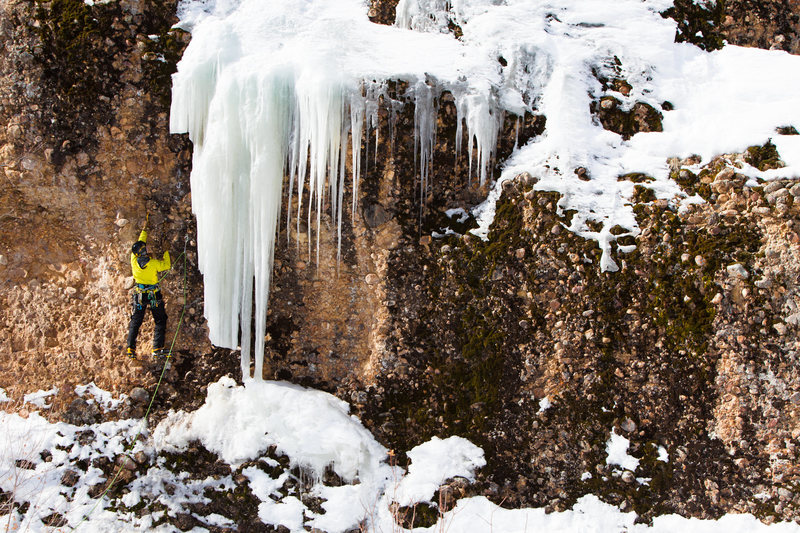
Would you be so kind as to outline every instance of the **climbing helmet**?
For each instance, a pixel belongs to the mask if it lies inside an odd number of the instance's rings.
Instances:
[[[138,256],[139,255],[144,251],[146,252],[146,243],[143,241],[139,240],[134,243],[132,247],[132,252],[133,254]]]

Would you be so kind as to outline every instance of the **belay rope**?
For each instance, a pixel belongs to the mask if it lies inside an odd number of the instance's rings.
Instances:
[[[168,352],[165,358],[164,365],[146,411],[142,419],[142,424],[133,439],[128,445],[121,456],[126,457],[128,461],[134,461],[129,453],[136,444],[147,421],[157,393],[170,362],[174,346],[182,324],[185,313],[187,302],[187,268],[186,264],[187,260],[186,251],[189,237],[186,235],[184,241],[184,249],[178,259],[183,258],[183,305],[179,320]],[[95,511],[97,507],[110,490],[118,478],[122,471],[126,467],[125,460],[118,467],[117,471],[102,494],[97,499],[96,503],[89,512],[81,520],[76,526],[70,527],[70,531],[75,531]],[[168,274],[167,272],[158,282],[162,281]]]

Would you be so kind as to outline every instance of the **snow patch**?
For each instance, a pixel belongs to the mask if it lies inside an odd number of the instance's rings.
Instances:
[[[552,406],[552,403],[549,397],[543,397],[539,402],[539,408],[538,413],[542,413],[548,409]]]
[[[430,501],[441,484],[450,478],[459,476],[473,481],[475,471],[486,464],[484,457],[483,450],[462,437],[453,436],[443,440],[435,436],[429,441],[418,446],[407,452],[410,463],[407,475],[401,480],[396,490],[395,501],[402,506],[406,506],[423,501]]]
[[[664,446],[659,446],[657,450],[658,454],[657,460],[664,462],[669,462],[669,456],[668,452]]]
[[[47,403],[47,399],[57,394],[59,391],[58,387],[55,387],[47,391],[41,390],[33,393],[25,394],[23,400],[24,403],[29,403],[37,407],[44,409],[49,409],[52,405]]]
[[[606,444],[606,451],[607,453],[606,464],[619,466],[624,469],[634,471],[639,467],[639,460],[629,455],[627,452],[630,443],[629,439],[617,434],[615,429],[612,429],[610,437]]]
[[[84,398],[88,395],[92,397],[87,400],[89,403],[96,402],[105,411],[117,409],[127,397],[124,393],[120,398],[114,399],[112,394],[108,391],[99,388],[93,381],[88,384],[86,385],[80,385],[75,387],[75,392],[79,397]]]

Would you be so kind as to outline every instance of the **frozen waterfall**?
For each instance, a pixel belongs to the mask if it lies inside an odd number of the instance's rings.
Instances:
[[[598,269],[615,271],[616,238],[639,233],[631,202],[634,184],[624,179],[626,173],[645,172],[654,180],[648,185],[659,199],[679,202],[685,195],[669,177],[668,157],[700,154],[704,160],[773,138],[776,126],[797,121],[798,102],[780,89],[798,82],[796,58],[728,46],[712,55],[688,44],[674,44],[675,22],[660,16],[672,0],[618,0],[612,9],[598,0],[458,0],[400,0],[394,27],[370,23],[365,0],[183,0],[179,8],[180,26],[193,34],[173,80],[171,131],[188,132],[195,148],[191,179],[193,210],[197,217],[199,266],[205,280],[205,311],[212,343],[234,349],[241,346],[243,376],[251,376],[249,351],[255,352],[255,378],[261,376],[270,277],[285,180],[288,186],[286,223],[289,228],[305,219],[318,238],[303,252],[318,258],[321,215],[326,209],[340,237],[346,201],[352,214],[357,209],[359,182],[377,154],[379,105],[388,100],[387,82],[402,81],[409,89],[390,103],[390,114],[400,105],[414,105],[414,147],[421,199],[426,197],[441,94],[452,93],[457,111],[456,157],[468,157],[470,178],[484,184],[498,177],[485,203],[472,210],[481,227],[472,232],[486,239],[502,181],[526,171],[539,178],[536,189],[560,192],[557,212],[575,211],[567,229],[597,242],[603,252]],[[589,110],[592,102],[606,94],[598,75],[628,80],[631,94],[614,93],[626,110],[639,101],[657,108],[669,101],[662,132],[641,133],[627,140],[603,128]],[[505,161],[501,176],[492,176],[498,133],[504,117],[534,112],[546,116],[546,131],[519,148]],[[773,139],[787,163],[783,175],[796,175],[800,166],[798,141],[786,136]],[[574,170],[582,166],[591,180],[581,182]],[[776,177],[752,168],[749,174],[767,179]],[[352,199],[344,198],[345,183],[353,189]],[[752,94],[759,94],[760,105],[753,105]]]
[[[428,36],[402,29],[372,25],[363,10],[355,20],[342,20],[354,13],[347,9],[333,13],[320,4],[304,10],[305,2],[291,1],[265,14],[258,1],[246,0],[232,10],[203,7],[208,10],[194,17],[191,42],[173,78],[172,132],[188,132],[194,146],[192,178],[192,206],[198,223],[198,263],[205,282],[205,312],[212,344],[233,349],[241,347],[242,376],[250,376],[250,351],[254,348],[256,380],[262,376],[265,327],[275,239],[278,231],[284,179],[288,182],[286,225],[299,225],[303,218],[316,233],[316,245],[309,239],[308,254],[318,260],[322,210],[328,209],[340,241],[346,178],[353,192],[348,211],[355,212],[363,159],[368,157],[372,131],[377,145],[379,101],[387,98],[387,81],[394,78],[410,81],[404,98],[415,107],[415,151],[423,198],[427,187],[436,127],[437,101],[443,90],[450,90],[457,99],[459,119],[467,124],[470,153],[477,153],[474,171],[481,183],[486,182],[499,126],[495,100],[473,92],[458,76],[435,87],[426,82],[426,71],[438,68],[425,58]],[[363,26],[358,39],[349,40],[343,24]],[[417,57],[409,59],[406,38],[417,39]],[[389,72],[377,72],[369,66],[390,62]],[[404,48],[397,50],[391,40],[404,39]],[[416,68],[403,73],[402,62]]]

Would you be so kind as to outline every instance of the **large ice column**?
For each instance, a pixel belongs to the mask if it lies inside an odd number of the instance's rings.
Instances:
[[[241,54],[241,46],[227,22],[211,20],[195,30],[194,46],[187,50],[178,73],[173,78],[172,131],[187,131],[194,144],[192,177],[192,207],[198,223],[198,266],[204,277],[205,316],[209,326],[209,338],[215,345],[232,348],[242,347],[242,371],[244,377],[250,376],[251,321],[255,310],[255,328],[256,376],[261,376],[264,331],[278,213],[280,207],[290,119],[294,104],[292,72],[280,69],[244,67],[235,63]]]
[[[224,57],[210,49],[198,51],[182,64],[183,69],[173,79],[172,131],[188,131],[194,143],[193,168],[191,177],[192,205],[198,223],[198,266],[204,277],[205,314],[212,344],[233,349],[241,347],[242,376],[250,377],[251,347],[255,357],[254,378],[262,378],[265,329],[275,242],[281,206],[283,178],[290,174],[290,209],[294,202],[297,225],[302,215],[316,231],[316,255],[318,260],[321,213],[328,203],[340,237],[347,146],[352,119],[354,123],[353,145],[359,147],[367,102],[348,110],[347,103],[360,101],[355,96],[349,97],[336,75],[323,69],[298,70],[289,67],[247,62],[228,64]],[[355,173],[354,187],[360,177]],[[357,149],[352,157],[361,157]]]
[[[275,238],[280,207],[290,119],[294,101],[292,84],[287,74],[278,72],[261,73],[257,70],[243,70],[220,79],[209,107],[203,135],[192,132],[196,138],[191,179],[193,209],[198,223],[198,265],[204,276],[205,316],[208,322],[211,343],[233,349],[241,344],[243,377],[250,376],[251,320],[255,309],[255,377],[260,377],[263,364],[263,344]]]

